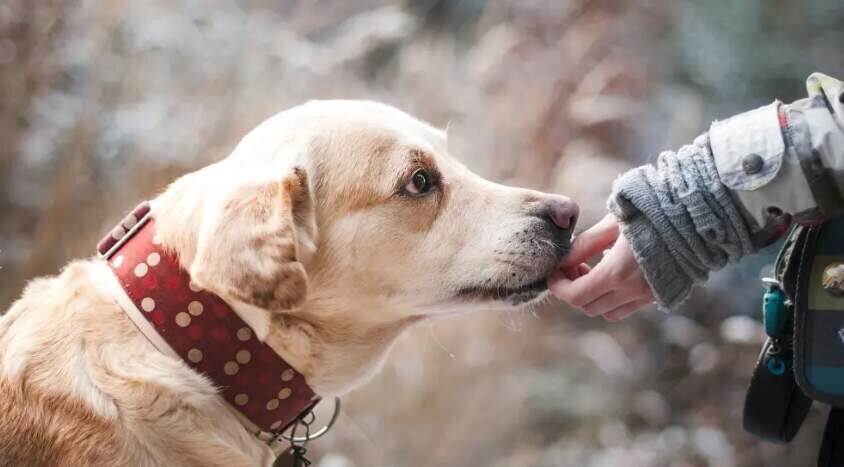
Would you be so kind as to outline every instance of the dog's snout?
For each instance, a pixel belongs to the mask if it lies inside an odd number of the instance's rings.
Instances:
[[[546,201],[544,209],[544,216],[555,225],[562,230],[573,230],[576,224],[579,213],[579,208],[577,204],[565,197],[555,197]]]

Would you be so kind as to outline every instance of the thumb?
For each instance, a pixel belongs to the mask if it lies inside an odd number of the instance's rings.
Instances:
[[[578,235],[572,245],[572,249],[566,257],[562,265],[564,267],[568,267],[580,264],[611,246],[617,240],[619,233],[619,228],[615,215],[609,214],[599,222],[585,231]]]

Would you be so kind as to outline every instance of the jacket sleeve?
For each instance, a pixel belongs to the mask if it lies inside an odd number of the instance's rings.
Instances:
[[[813,222],[839,214],[844,210],[842,195],[844,184],[844,83],[820,74],[813,74],[808,80],[809,97],[787,105],[777,102],[713,124],[710,131],[676,152],[668,151],[661,154],[656,164],[633,169],[617,179],[608,203],[609,210],[618,217],[625,235],[661,307],[674,308],[685,300],[695,284],[706,280],[709,273],[756,251],[774,240],[785,231],[792,219],[802,222]]]
[[[712,152],[721,181],[733,192],[741,207],[755,223],[754,228],[765,228],[771,219],[783,213],[791,214],[797,222],[813,222],[832,217],[844,211],[844,100],[844,83],[816,72],[807,81],[809,97],[787,105],[778,102],[713,124],[709,132]]]

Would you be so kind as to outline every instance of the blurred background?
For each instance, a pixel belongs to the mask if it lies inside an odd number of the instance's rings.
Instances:
[[[712,121],[780,99],[787,101],[805,96],[804,79],[814,70],[844,78],[844,3],[840,0],[744,0],[736,3],[717,0],[426,0],[377,2],[369,0],[143,1],[1,0],[0,19],[0,310],[6,309],[30,277],[54,273],[70,258],[90,255],[100,235],[138,201],[154,195],[176,177],[226,156],[246,131],[278,111],[315,98],[364,98],[385,101],[450,130],[451,150],[475,171],[493,180],[568,194],[582,203],[584,227],[600,217],[613,178],[626,169],[655,159],[660,150],[677,148],[708,128]],[[317,467],[384,466],[813,466],[826,412],[816,406],[796,440],[786,447],[759,442],[741,430],[742,399],[762,340],[758,279],[771,266],[772,250],[719,273],[677,313],[648,312],[614,325],[586,318],[556,302],[527,313],[467,315],[417,329],[400,341],[379,376],[347,397],[337,428],[310,449]]]

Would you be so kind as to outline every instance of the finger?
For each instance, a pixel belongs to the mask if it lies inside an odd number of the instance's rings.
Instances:
[[[603,286],[604,280],[603,274],[596,274],[594,268],[591,272],[573,280],[568,278],[560,271],[552,275],[548,281],[548,287],[552,294],[559,299],[573,306],[580,308],[607,293],[607,288]]]
[[[589,316],[593,317],[603,315],[608,312],[612,311],[628,303],[635,301],[639,297],[631,297],[629,293],[624,291],[612,291],[605,294],[582,307],[585,313]]]
[[[586,274],[588,274],[591,268],[587,263],[582,263],[576,266],[572,266],[565,268],[561,270],[564,276],[570,280],[574,280]]]
[[[578,277],[588,274],[591,270],[591,266],[585,263],[582,263],[577,267],[579,276]]]
[[[639,311],[648,308],[654,304],[653,300],[650,298],[645,298],[628,303],[609,312],[603,315],[604,319],[609,322],[614,322],[622,320]]]
[[[568,266],[582,263],[589,258],[598,254],[608,247],[613,244],[618,237],[619,231],[618,223],[613,215],[609,214],[596,224],[580,234],[575,238],[570,251],[563,262],[563,266]]]

